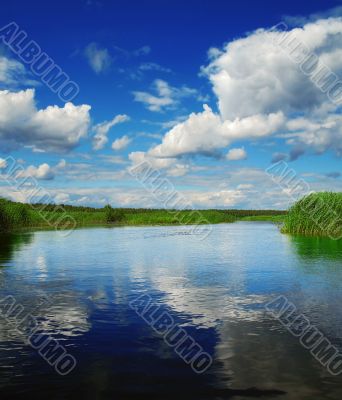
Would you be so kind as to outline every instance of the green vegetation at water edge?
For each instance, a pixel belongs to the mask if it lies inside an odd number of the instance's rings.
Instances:
[[[286,217],[286,216],[285,212],[284,214],[276,215],[258,215],[242,217],[241,216],[240,220],[247,221],[265,221],[281,224],[283,223]]]
[[[318,236],[327,236],[335,239],[342,238],[342,193],[326,192],[322,192],[318,193],[313,193],[303,198],[290,208],[288,214],[285,218],[282,230],[285,233]]]
[[[17,226],[28,226],[31,221],[31,217],[27,205],[19,203],[14,203],[0,198],[0,226],[2,230],[7,230],[13,228]]]
[[[63,227],[63,224],[57,223],[66,216],[76,223],[76,227],[111,224],[122,225],[174,225],[231,223],[239,220],[250,221],[268,221],[276,223],[283,223],[282,232],[286,233],[337,238],[342,237],[342,193],[323,192],[310,194],[297,202],[289,211],[263,210],[218,210],[214,209],[206,210],[181,210],[121,208],[113,208],[109,205],[103,208],[77,207],[68,205],[40,204],[31,205],[18,203],[0,198],[0,231],[6,231],[28,227]]]
[[[251,220],[267,220],[276,221],[283,218],[286,213],[285,211],[266,210],[180,210],[120,208],[113,208],[108,205],[104,208],[78,207],[67,205],[37,204],[33,205],[17,203],[4,199],[0,199],[0,231],[11,230],[26,227],[52,227],[56,226],[63,227],[63,223],[59,223],[63,217],[69,216],[76,223],[76,227],[110,224],[123,225],[175,225],[231,223],[245,218]]]

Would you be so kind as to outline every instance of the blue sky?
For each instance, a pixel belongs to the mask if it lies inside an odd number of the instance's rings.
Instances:
[[[10,155],[19,162],[27,176],[31,176],[50,193],[56,203],[101,206],[107,203],[117,206],[151,207],[164,206],[145,187],[128,173],[130,168],[144,161],[160,172],[195,208],[286,208],[293,200],[286,187],[277,185],[265,171],[275,162],[283,161],[314,190],[341,190],[342,122],[338,82],[342,76],[342,1],[213,1],[127,1],[82,0],[49,4],[42,1],[14,1],[3,4],[0,17],[0,168],[0,195],[25,202],[25,189],[6,182],[5,159]],[[28,35],[21,49],[30,41],[35,41],[39,46],[79,88],[79,94],[67,104],[31,70],[32,63],[23,61],[18,51],[13,51],[10,44],[20,30]],[[322,70],[331,74],[331,90],[304,72],[305,66],[291,57],[290,49],[281,39],[284,23],[287,31],[317,59]],[[4,28],[13,21],[19,29],[11,36]],[[281,29],[268,30],[279,23],[283,24]]]

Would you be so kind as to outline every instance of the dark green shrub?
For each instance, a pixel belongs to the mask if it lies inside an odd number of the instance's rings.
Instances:
[[[9,219],[7,214],[5,208],[4,204],[0,198],[0,232],[1,230],[5,230],[8,228],[9,224]]]
[[[125,216],[123,210],[119,209],[115,209],[113,208],[109,205],[108,205],[104,207],[105,213],[106,222],[109,223],[115,223],[123,221]]]

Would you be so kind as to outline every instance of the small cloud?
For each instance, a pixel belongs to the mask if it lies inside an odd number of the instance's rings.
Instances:
[[[146,45],[138,49],[134,51],[133,50],[133,55],[137,56],[146,55],[150,53],[151,51],[151,50],[150,46]]]
[[[70,198],[69,194],[65,193],[58,193],[54,198],[55,203],[58,204],[65,204],[69,202],[70,202]]]
[[[243,160],[247,158],[247,153],[244,148],[236,148],[229,150],[229,151],[226,156],[226,159],[230,161],[234,161]]]
[[[289,161],[294,161],[298,159],[300,157],[305,154],[305,150],[301,147],[294,147],[290,152]]]
[[[208,59],[211,60],[218,58],[218,57],[224,53],[221,52],[223,51],[219,49],[214,47],[213,47],[209,48],[209,49],[207,53]]]
[[[142,71],[156,71],[160,72],[171,73],[172,71],[171,69],[164,67],[156,63],[152,62],[146,62],[148,63],[143,63],[139,66],[139,70]]]
[[[0,54],[0,86],[4,86],[8,88],[12,87],[23,86],[38,86],[40,83],[31,78],[31,73],[27,72],[24,65],[18,61],[5,56]]]
[[[87,59],[89,64],[94,71],[94,72],[98,74],[107,70],[110,66],[112,62],[112,59],[109,52],[106,48],[100,48],[98,44],[92,41],[84,50],[84,54]]]
[[[189,166],[190,165],[177,163],[177,164],[167,170],[167,175],[173,177],[179,177],[183,176],[187,174],[189,170]]]
[[[277,152],[272,155],[271,163],[278,163],[276,162],[287,160],[288,156],[286,153]]]
[[[38,147],[34,145],[28,145],[23,147],[26,149],[30,149],[33,153],[45,153],[45,150]]]
[[[144,104],[148,110],[155,112],[160,112],[166,109],[172,108],[178,104],[181,98],[197,95],[197,90],[184,86],[177,88],[170,85],[165,81],[160,79],[156,79],[153,83],[153,89],[155,94],[147,92],[139,91],[134,91],[133,93],[135,101],[140,102]]]
[[[151,50],[150,46],[146,45],[139,48],[135,50],[129,50],[125,48],[115,45],[111,46],[115,51],[117,56],[121,58],[130,59],[134,57],[138,57],[148,55],[151,51]]]
[[[5,169],[7,166],[7,161],[5,159],[1,158],[0,159],[0,169]]]
[[[204,94],[199,94],[197,97],[197,101],[204,103],[206,103],[210,102],[210,95],[208,94],[202,95]]]
[[[282,18],[284,22],[285,22],[290,26],[294,27],[301,26],[309,22],[314,22],[320,19],[324,19],[334,17],[340,17],[342,13],[342,6],[337,6],[321,12],[311,14],[307,16],[298,15],[296,16],[289,16],[287,15]]]
[[[117,156],[109,155],[100,155],[100,158],[105,162],[111,164],[119,164],[117,165],[123,164],[127,164],[127,160],[126,160],[121,156],[115,155]]]
[[[87,196],[83,196],[76,200],[76,203],[81,204],[81,203],[85,204],[85,203],[89,202],[89,197]]]
[[[239,184],[237,187],[238,190],[246,190],[253,189],[254,187],[254,185],[252,184]]]
[[[114,126],[120,123],[126,122],[130,119],[128,115],[122,114],[118,114],[120,115],[115,116],[112,120],[103,122],[94,126],[93,130],[95,131],[95,134],[93,138],[93,149],[96,150],[100,150],[104,148],[108,141],[108,137],[107,136],[110,129]]]
[[[66,166],[66,161],[63,159],[62,158],[58,164],[57,163],[56,169],[64,169]]]
[[[154,139],[158,139],[158,140],[162,139],[163,135],[158,133],[141,132],[140,132],[135,136],[140,137],[144,137]]]
[[[45,163],[36,167],[32,165],[28,167],[25,171],[19,172],[18,177],[31,177],[40,180],[50,180],[54,179],[55,175],[54,171],[53,170],[50,166],[49,164]]]
[[[18,177],[30,177],[34,178],[38,180],[51,180],[55,178],[57,172],[66,167],[66,162],[63,158],[55,167],[51,167],[49,164],[45,163],[42,164],[37,167],[31,165],[24,170],[18,173]]]
[[[112,149],[118,151],[118,150],[122,150],[128,146],[131,142],[133,140],[126,135],[124,135],[124,136],[115,140],[112,144]]]
[[[326,177],[336,179],[342,176],[342,174],[339,172],[332,172],[328,173],[325,175]]]

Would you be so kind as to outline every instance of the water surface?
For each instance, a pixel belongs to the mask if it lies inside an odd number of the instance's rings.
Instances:
[[[0,235],[0,300],[10,294],[37,318],[45,333],[58,340],[77,361],[77,367],[67,376],[60,376],[25,340],[8,320],[0,319],[0,398],[71,399],[243,399],[263,396],[280,399],[342,399],[342,376],[332,377],[281,324],[265,311],[265,303],[283,294],[342,352],[342,243],[324,239],[295,237],[279,234],[277,226],[266,223],[241,223],[213,225],[211,235],[204,242],[192,233],[191,227],[138,227],[102,228],[76,230],[66,238],[53,231]],[[159,307],[170,314],[178,325],[186,330],[213,358],[213,365],[203,374],[197,375],[130,306],[130,302],[143,294],[148,294]]]

